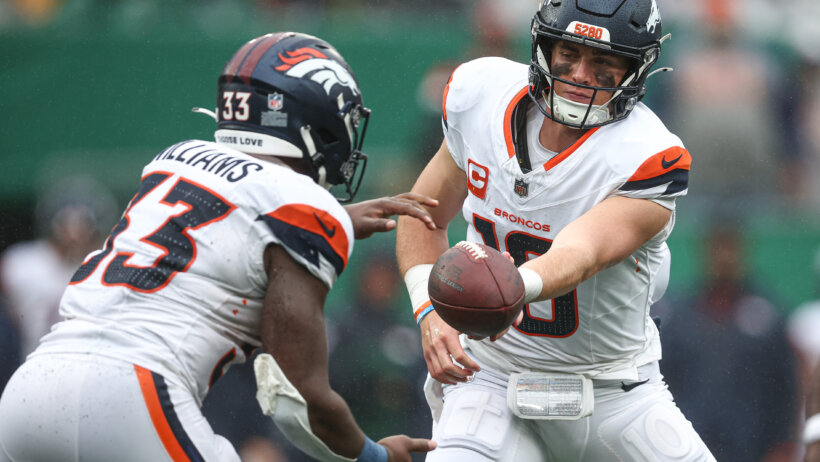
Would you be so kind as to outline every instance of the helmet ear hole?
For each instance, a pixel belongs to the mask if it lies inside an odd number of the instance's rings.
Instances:
[[[335,135],[328,130],[324,128],[320,128],[314,132],[318,135],[323,144],[327,145],[335,142],[339,139]]]

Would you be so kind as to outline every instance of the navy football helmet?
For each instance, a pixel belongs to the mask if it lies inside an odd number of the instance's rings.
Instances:
[[[544,115],[560,123],[576,128],[585,129],[608,124],[626,118],[645,93],[645,82],[659,56],[661,42],[666,38],[661,36],[661,20],[656,0],[544,0],[532,20],[532,55],[529,73],[529,95]],[[557,40],[566,40],[579,44],[603,49],[610,53],[628,58],[629,67],[623,80],[616,87],[600,87],[580,84],[560,78],[552,73],[550,67],[553,46]],[[606,104],[580,103],[566,99],[550,91],[554,81],[595,91],[591,100],[600,92],[610,92],[614,95]]]
[[[296,32],[271,33],[254,39],[241,47],[226,64],[219,78],[216,117],[219,126],[214,135],[217,143],[227,145],[243,152],[295,159],[323,187],[343,185],[346,193],[338,200],[345,202],[352,200],[360,185],[367,159],[361,150],[371,111],[362,105],[362,96],[350,67],[334,47],[319,38]]]

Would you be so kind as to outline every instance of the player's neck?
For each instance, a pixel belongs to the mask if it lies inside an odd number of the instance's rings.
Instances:
[[[554,121],[546,116],[539,132],[539,141],[544,148],[559,153],[569,147],[584,135],[589,130],[582,130],[570,127]]]
[[[247,153],[251,156],[261,160],[289,168],[297,173],[303,174],[311,177],[312,174],[305,166],[301,159],[282,158],[270,155]]]

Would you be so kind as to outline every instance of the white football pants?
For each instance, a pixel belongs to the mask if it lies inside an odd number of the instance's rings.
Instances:
[[[577,420],[533,420],[517,418],[507,406],[507,376],[490,371],[484,366],[471,382],[444,386],[444,401],[440,419],[434,423],[432,437],[439,446],[426,457],[427,462],[469,461],[474,462],[598,462],[606,461],[663,462],[716,461],[709,450],[676,405],[655,363],[639,368],[640,380],[648,382],[623,390],[621,381],[594,381],[594,410],[591,416]],[[429,401],[431,380],[428,375],[427,391]]]
[[[202,414],[196,401],[186,389],[150,371],[129,363],[92,355],[37,355],[28,360],[14,373],[0,399],[0,461],[28,462],[51,461],[116,462],[173,461],[240,461],[237,453],[226,439],[215,434]]]

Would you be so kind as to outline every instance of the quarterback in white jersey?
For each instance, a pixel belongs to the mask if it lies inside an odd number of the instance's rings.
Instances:
[[[544,116],[528,101],[527,66],[500,58],[483,58],[461,65],[453,74],[445,101],[446,143],[458,168],[467,173],[467,195],[461,212],[469,225],[466,240],[483,243],[509,253],[520,264],[549,250],[558,232],[604,199],[615,196],[648,199],[674,211],[674,198],[685,193],[690,157],[677,137],[671,134],[648,108],[640,102],[629,117],[620,123],[590,129],[580,140],[560,153],[550,152],[536,140]],[[674,212],[663,229],[625,259],[585,280],[572,291],[553,299],[528,304],[521,324],[496,342],[471,342],[471,349],[482,361],[508,372],[525,367],[635,380],[637,366],[660,359],[658,331],[648,314],[650,303],[662,294],[667,285],[669,252],[665,242],[674,224]],[[522,173],[511,137],[501,127],[512,127],[515,110],[527,111],[526,138],[532,170]],[[477,94],[481,96],[464,111],[465,103]]]
[[[0,399],[0,461],[239,461],[238,454],[224,438],[215,434],[199,410],[204,396],[231,364],[247,360],[256,347],[264,349],[255,362],[259,404],[295,445],[316,459],[328,461],[410,461],[410,451],[428,451],[433,443],[400,435],[373,442],[359,429],[345,402],[329,387],[323,306],[325,297],[352,255],[353,240],[396,227],[389,215],[406,214],[432,226],[432,219],[420,204],[434,206],[436,202],[412,193],[342,206],[327,188],[338,184],[351,200],[357,190],[366,157],[360,151],[369,114],[346,62],[329,43],[303,33],[266,34],[243,45],[226,65],[219,80],[216,143],[191,139],[165,149],[143,168],[140,187],[102,247],[86,257],[66,288],[59,310],[66,320],[56,325],[13,376]],[[325,68],[334,72],[317,76]]]
[[[672,400],[658,368],[661,352],[658,329],[649,315],[650,306],[662,296],[668,284],[670,253],[665,241],[674,227],[675,199],[686,194],[691,157],[683,145],[640,100],[649,70],[660,52],[661,32],[660,17],[654,0],[628,0],[624,2],[543,2],[533,21],[533,58],[530,67],[501,58],[481,58],[458,66],[444,90],[442,117],[445,140],[412,189],[439,199],[441,205],[432,213],[439,229],[431,232],[400,218],[397,253],[411,297],[431,378],[425,388],[435,421],[433,435],[439,445],[427,460],[515,461],[710,460],[714,458]],[[461,337],[431,309],[425,286],[433,262],[448,246],[446,227],[460,209],[468,224],[467,239],[507,252],[520,268],[529,302],[510,331],[485,339]]]

